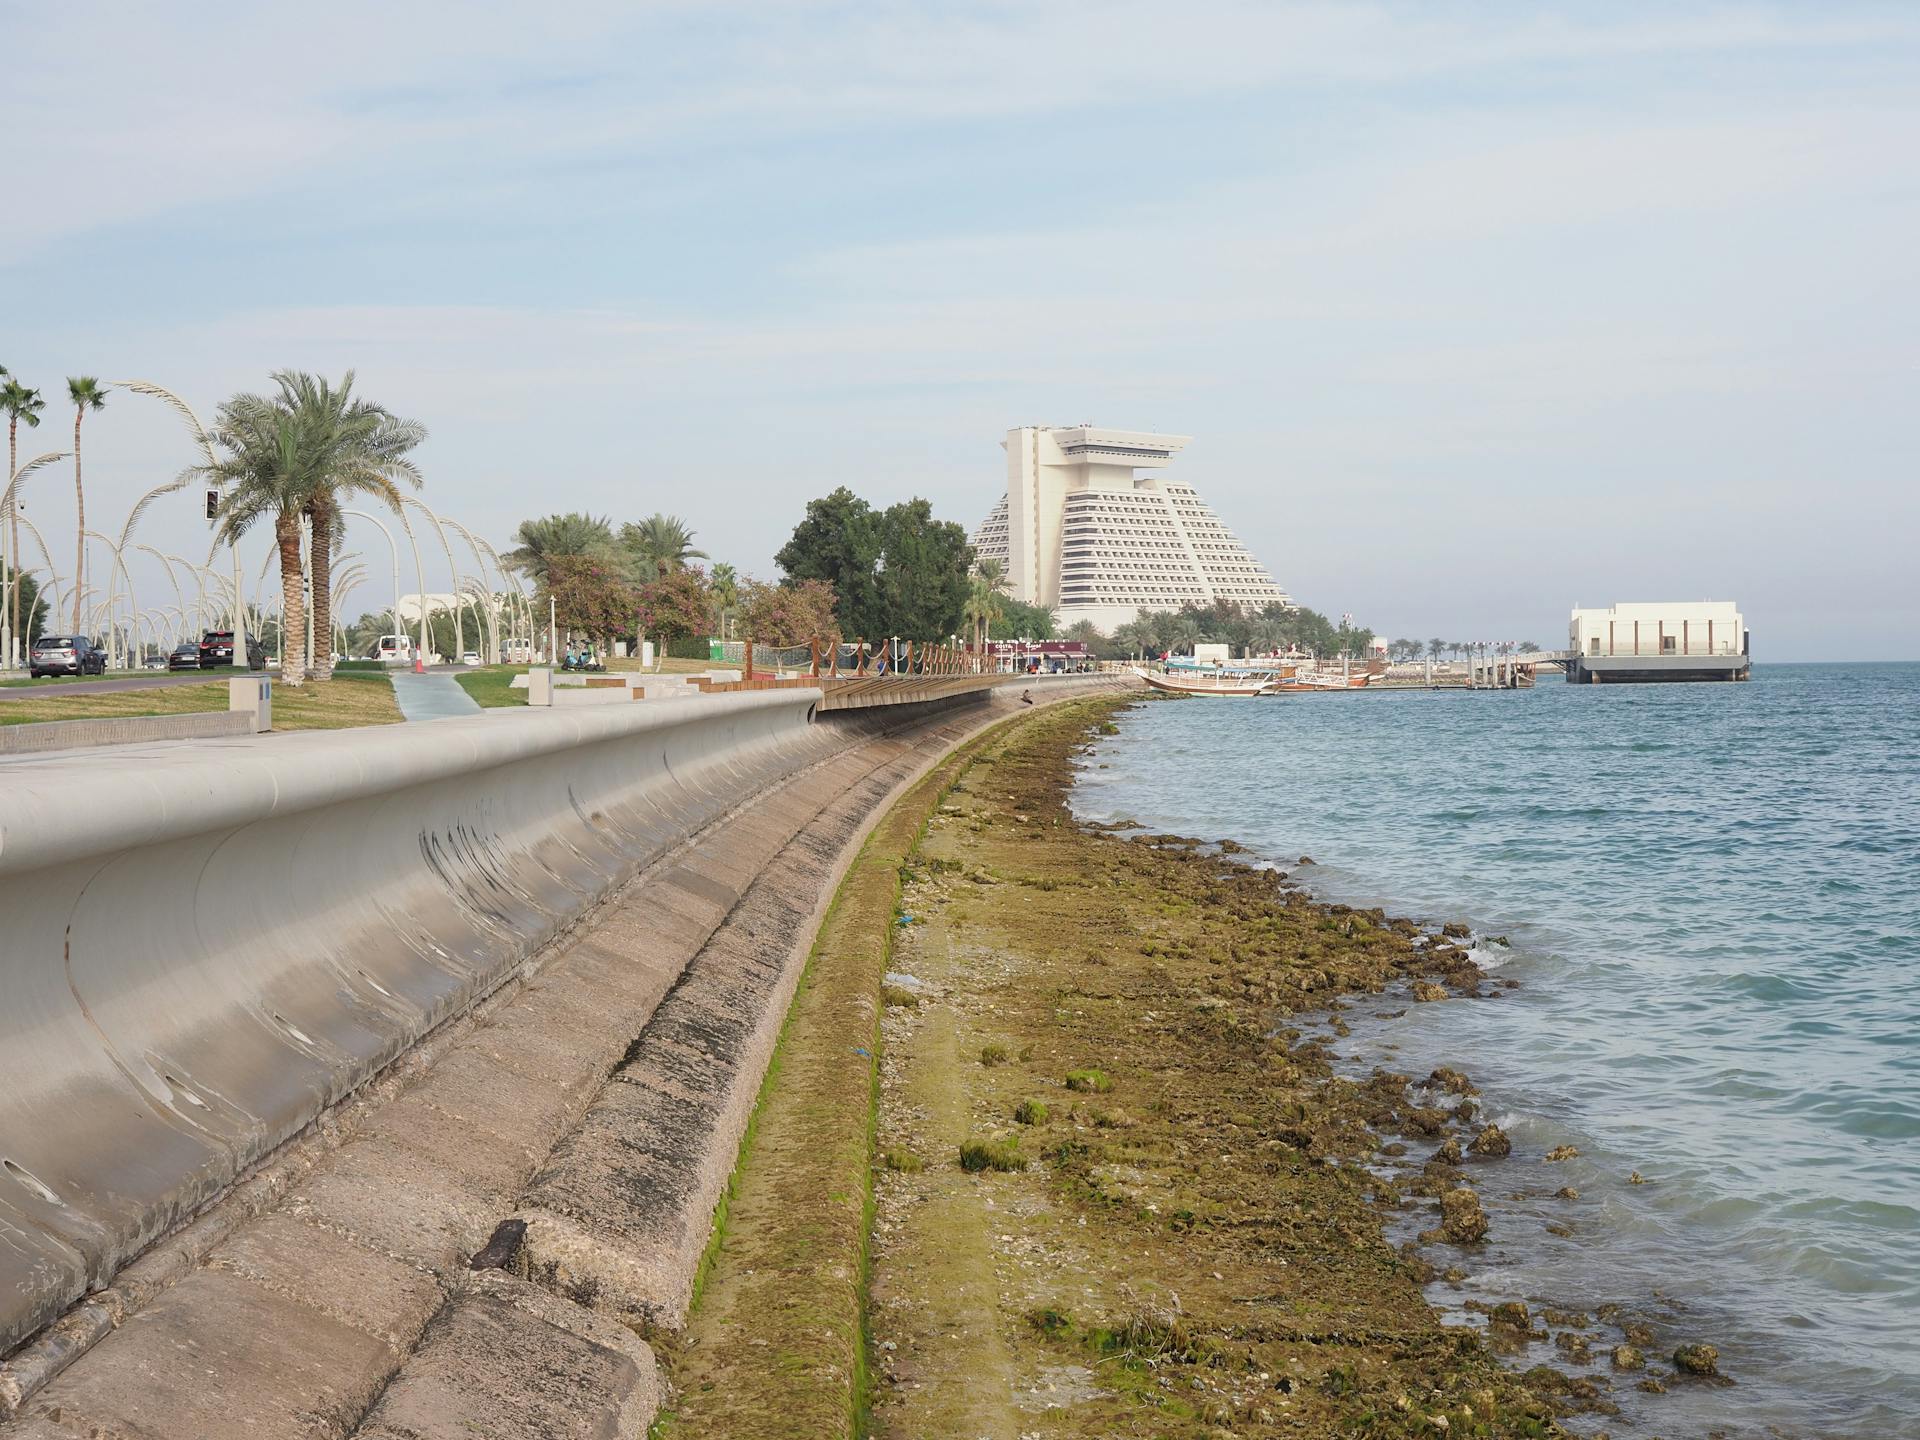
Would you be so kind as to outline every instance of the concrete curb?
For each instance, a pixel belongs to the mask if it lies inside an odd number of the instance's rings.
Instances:
[[[64,750],[174,740],[213,738],[251,734],[257,729],[252,714],[228,710],[166,715],[76,719],[0,726],[0,756],[32,754]]]

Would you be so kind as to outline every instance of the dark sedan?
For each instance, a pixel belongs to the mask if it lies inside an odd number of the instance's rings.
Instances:
[[[171,672],[187,670],[196,670],[200,668],[200,643],[188,640],[180,643],[167,657],[166,668]]]
[[[227,668],[234,665],[234,640],[232,631],[206,632],[198,646],[198,664],[201,669]],[[251,670],[265,670],[266,656],[264,648],[253,635],[247,637],[247,668]]]
[[[104,674],[106,669],[106,654],[84,637],[43,637],[35,640],[31,646],[29,668],[31,677],[62,675],[80,676],[90,673]]]

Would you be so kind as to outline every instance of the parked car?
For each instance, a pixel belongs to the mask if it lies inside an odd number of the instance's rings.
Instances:
[[[170,671],[196,670],[200,668],[200,643],[187,639],[175,647],[166,659],[166,668]]]
[[[461,658],[461,665],[471,667],[477,667],[484,664],[478,652],[466,651]]]
[[[198,647],[198,660],[200,669],[226,668],[235,665],[233,631],[211,631],[205,633]],[[265,649],[252,634],[247,637],[247,668],[251,670],[265,670],[267,659]]]
[[[84,637],[43,637],[35,640],[30,648],[29,663],[30,676],[104,674],[106,669],[106,654]]]
[[[167,668],[167,658],[159,655],[149,655],[142,660],[139,668],[143,670],[163,670]]]

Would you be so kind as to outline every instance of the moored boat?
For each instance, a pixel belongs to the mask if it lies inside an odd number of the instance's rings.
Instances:
[[[1269,683],[1264,677],[1227,675],[1188,675],[1176,676],[1138,668],[1134,671],[1152,688],[1163,693],[1224,698],[1251,698],[1264,693]]]

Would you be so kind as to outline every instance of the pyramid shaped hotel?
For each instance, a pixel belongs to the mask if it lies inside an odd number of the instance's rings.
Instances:
[[[1085,619],[1108,635],[1144,610],[1174,609],[1189,602],[1207,607],[1221,600],[1252,610],[1292,601],[1190,485],[1136,472],[1165,466],[1191,437],[1096,428],[1031,426],[1010,430],[1003,444],[1007,457],[1007,493],[973,537],[977,558],[1001,561],[1013,599],[1051,608],[1061,631]]]

